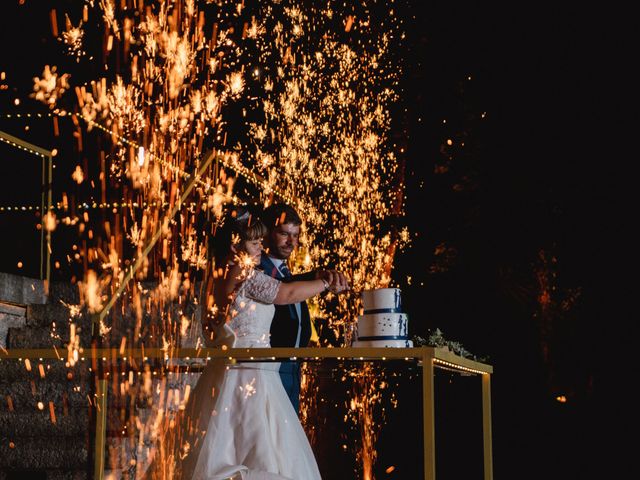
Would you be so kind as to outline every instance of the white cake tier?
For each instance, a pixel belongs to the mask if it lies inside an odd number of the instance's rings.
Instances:
[[[375,338],[366,338],[369,337],[401,337],[406,338],[408,334],[408,315],[404,313],[376,313],[372,314],[366,314],[359,317],[357,324],[357,335],[358,339],[367,340],[375,340]]]
[[[382,289],[366,290],[362,291],[362,300],[364,313],[382,313],[401,312],[401,292],[399,288],[380,288]]]
[[[352,347],[363,347],[376,348],[381,347],[404,348],[413,348],[413,341],[406,339],[408,340],[375,340],[361,341],[357,340],[352,343]]]

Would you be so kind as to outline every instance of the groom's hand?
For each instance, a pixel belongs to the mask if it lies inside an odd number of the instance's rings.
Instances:
[[[334,270],[326,270],[322,269],[316,271],[315,278],[318,279],[322,279],[329,283],[329,287],[328,290],[336,294],[341,293],[349,289],[349,283],[347,277],[342,273],[338,271]]]
[[[334,282],[329,287],[331,291],[337,294],[346,291],[350,289],[349,283],[347,277],[341,272],[333,271],[333,278]]]
[[[333,280],[333,275],[331,270],[321,269],[319,269],[315,271],[314,279],[318,280],[319,279],[324,280],[331,284]]]

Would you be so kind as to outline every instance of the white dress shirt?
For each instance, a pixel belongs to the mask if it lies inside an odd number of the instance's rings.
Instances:
[[[294,303],[296,309],[298,320],[298,328],[296,340],[295,347],[300,347],[301,327],[301,303]],[[285,263],[284,260],[276,258],[269,256],[269,258],[280,273],[280,274],[284,276],[284,274],[281,270],[281,266]]]

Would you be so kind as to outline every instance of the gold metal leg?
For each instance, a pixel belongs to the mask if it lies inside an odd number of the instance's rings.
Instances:
[[[492,447],[492,433],[491,410],[490,374],[482,374],[482,401],[483,423],[483,436],[484,458],[484,480],[493,480]]]
[[[425,352],[422,358],[423,388],[423,407],[424,429],[423,437],[424,439],[424,476],[425,480],[435,480],[435,424],[434,401],[434,373],[433,358],[429,355]]]
[[[104,470],[106,438],[107,397],[107,380],[99,379],[97,381],[96,404],[96,420],[95,441],[94,464],[94,480],[103,480],[104,476]]]
[[[53,163],[52,156],[50,153],[47,157],[47,170],[48,170],[46,191],[47,189],[47,213],[51,212],[52,207],[53,171]],[[47,295],[49,286],[51,271],[51,230],[47,228],[46,239],[46,247],[45,256],[46,260],[45,267],[46,272],[45,277],[47,284]]]

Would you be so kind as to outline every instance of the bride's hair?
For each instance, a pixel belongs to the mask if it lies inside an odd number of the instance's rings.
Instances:
[[[257,240],[264,237],[268,232],[267,228],[260,218],[247,208],[239,206],[231,206],[224,214],[221,221],[216,228],[213,237],[212,246],[216,264],[220,264],[230,253],[232,244],[240,242]]]

